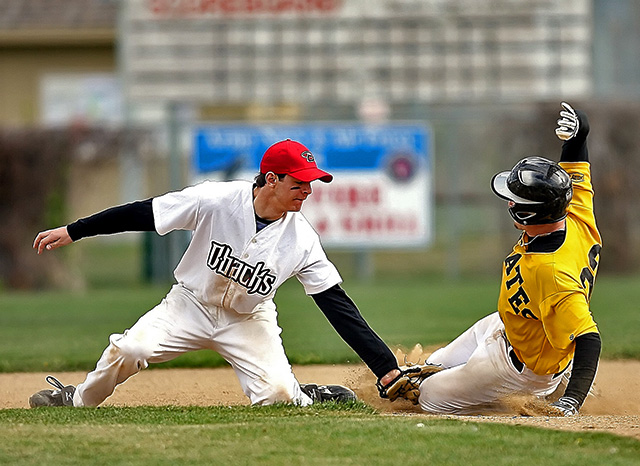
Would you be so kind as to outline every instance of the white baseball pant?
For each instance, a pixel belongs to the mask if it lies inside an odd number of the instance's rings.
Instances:
[[[270,302],[259,305],[252,314],[242,314],[219,308],[209,309],[200,304],[192,293],[181,285],[174,285],[163,301],[144,315],[129,329],[122,334],[112,334],[109,339],[110,343],[97,363],[95,370],[89,373],[83,383],[79,384],[74,396],[74,406],[97,406],[113,393],[116,386],[152,363],[159,363],[171,360],[184,353],[204,349],[216,351],[232,365],[242,388],[252,404],[265,405],[281,402],[290,402],[303,406],[311,404],[312,400],[302,392],[284,350],[280,335],[282,330],[278,325],[275,304]]]
[[[499,410],[499,401],[509,394],[529,394],[537,396],[544,396],[553,393],[563,378],[558,375],[537,375],[525,366],[516,368],[509,355],[510,346],[505,336],[503,324],[497,311],[477,322],[448,345],[435,351],[428,359],[427,363],[440,364],[446,369],[431,376],[423,381],[420,387],[419,404],[424,411],[436,414],[470,414]]]

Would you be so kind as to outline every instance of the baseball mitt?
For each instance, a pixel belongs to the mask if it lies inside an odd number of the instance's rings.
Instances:
[[[400,375],[386,385],[382,385],[379,380],[376,385],[379,391],[381,398],[385,398],[394,401],[400,397],[418,405],[419,391],[420,384],[428,377],[444,369],[440,365],[426,364],[416,364],[400,367]]]

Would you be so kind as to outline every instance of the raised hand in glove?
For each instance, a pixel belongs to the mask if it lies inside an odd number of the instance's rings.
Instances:
[[[555,131],[559,139],[564,140],[568,140],[575,136],[578,133],[580,120],[575,110],[566,102],[562,102],[561,105],[563,108],[560,113],[560,119],[557,120],[558,127]]]
[[[399,369],[401,374],[383,386],[380,380],[376,384],[380,394],[381,398],[388,398],[391,402],[399,398],[403,398],[410,401],[414,404],[418,404],[418,399],[420,394],[419,389],[421,383],[428,377],[444,369],[440,365],[430,364],[413,364],[415,365],[401,366]]]
[[[552,408],[558,411],[559,416],[573,416],[578,414],[580,407],[580,403],[576,400],[570,397],[560,397],[557,401],[551,404]]]

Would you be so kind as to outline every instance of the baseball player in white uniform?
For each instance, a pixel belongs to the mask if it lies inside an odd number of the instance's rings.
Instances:
[[[121,334],[113,334],[95,368],[77,388],[64,385],[51,376],[46,378],[56,389],[39,391],[30,398],[30,406],[98,406],[114,392],[116,386],[152,363],[168,361],[184,353],[204,349],[215,350],[234,368],[243,390],[252,404],[265,405],[280,402],[290,402],[302,406],[329,400],[342,401],[356,399],[351,389],[337,385],[298,384],[283,348],[273,298],[279,286],[294,275],[341,336],[383,382],[392,379],[399,373],[395,356],[366,322],[355,305],[339,285],[343,280],[324,252],[318,235],[300,212],[304,200],[312,193],[311,181],[331,182],[333,176],[318,168],[311,152],[301,143],[287,139],[270,146],[261,159],[260,172],[253,183],[248,181],[206,182],[157,197],[111,208],[65,226],[39,233],[33,244],[39,254],[90,236],[128,231],[154,231],[163,235],[175,230],[192,231],[190,244],[174,272],[176,282],[161,303],[141,317],[132,327]]]

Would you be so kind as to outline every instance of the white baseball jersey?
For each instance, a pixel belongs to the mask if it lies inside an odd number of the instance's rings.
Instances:
[[[174,230],[193,230],[193,237],[188,248],[174,272],[177,282],[190,290],[203,305],[235,310],[239,313],[251,313],[258,304],[273,298],[278,287],[290,277],[296,276],[309,296],[324,291],[342,281],[337,269],[328,259],[321,245],[318,235],[303,215],[298,212],[287,212],[284,217],[268,225],[257,233],[253,199],[253,184],[247,181],[217,182],[207,181],[200,184],[154,198],[152,202],[154,218],[157,232],[162,235]]]

